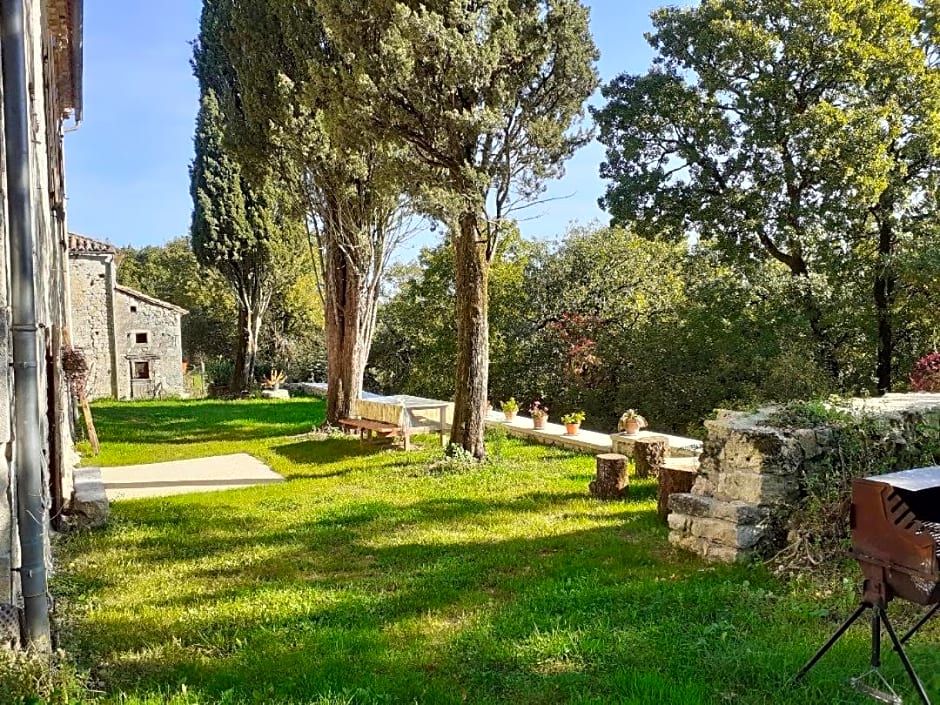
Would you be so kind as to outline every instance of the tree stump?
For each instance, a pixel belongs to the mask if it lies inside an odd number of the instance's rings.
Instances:
[[[665,461],[659,469],[658,506],[658,514],[661,521],[665,523],[669,515],[668,501],[671,494],[690,493],[698,475],[698,460],[694,458],[674,458]]]
[[[663,463],[669,453],[668,438],[661,436],[649,436],[635,440],[634,450],[635,474],[637,478],[643,479],[657,475],[658,469]]]
[[[596,455],[596,478],[589,485],[589,489],[592,495],[600,499],[617,499],[625,497],[628,493],[627,459],[624,455],[610,453]]]

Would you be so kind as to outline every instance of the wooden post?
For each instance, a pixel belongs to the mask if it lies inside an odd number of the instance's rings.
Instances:
[[[666,523],[669,513],[668,504],[669,496],[673,494],[686,493],[691,491],[698,475],[698,460],[694,458],[674,458],[666,460],[659,469],[658,508],[658,514],[661,521]]]
[[[592,495],[601,499],[619,499],[628,495],[627,458],[623,455],[611,453],[596,455],[596,477],[589,485],[589,489]]]
[[[635,440],[634,451],[635,473],[636,477],[642,479],[657,475],[658,470],[669,453],[668,438],[661,436],[649,436],[642,438]]]

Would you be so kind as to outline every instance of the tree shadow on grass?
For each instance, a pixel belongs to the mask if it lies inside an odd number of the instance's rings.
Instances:
[[[189,594],[180,602],[160,605],[172,616],[185,607],[185,621],[148,616],[92,618],[84,629],[89,646],[107,645],[99,657],[110,665],[98,674],[112,687],[143,694],[185,686],[210,702],[252,702],[262,692],[266,703],[310,702],[328,693],[358,693],[353,702],[421,702],[438,703],[669,702],[820,703],[841,702],[843,675],[864,662],[864,638],[850,639],[812,686],[786,693],[786,681],[822,633],[814,620],[789,614],[790,606],[766,597],[777,584],[763,573],[740,568],[708,568],[670,548],[664,561],[657,541],[625,542],[606,526],[543,537],[374,546],[368,536],[386,531],[388,524],[356,518],[343,555],[335,555],[335,546],[287,542],[281,533],[266,537],[280,549],[270,558],[294,570]],[[385,518],[394,509],[376,507]],[[446,511],[460,511],[450,502]]]

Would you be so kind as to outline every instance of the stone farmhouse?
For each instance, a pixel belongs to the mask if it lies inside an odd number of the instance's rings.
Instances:
[[[116,278],[115,248],[111,244],[71,233],[69,237],[69,249],[73,344],[84,352],[89,365],[87,391],[89,399],[108,397],[122,399],[145,399],[184,395],[184,380],[182,360],[181,317],[187,313],[185,309],[118,284]]]
[[[63,132],[66,120],[78,125],[82,117],[82,0],[21,0],[0,3],[0,27],[2,31],[2,89],[3,129],[0,151],[3,173],[0,177],[0,348],[7,363],[0,377],[0,566],[0,645],[22,643],[41,651],[50,649],[49,607],[47,580],[50,530],[68,510],[73,484],[74,455],[70,427],[70,393],[60,358],[68,337],[67,239],[63,158]]]

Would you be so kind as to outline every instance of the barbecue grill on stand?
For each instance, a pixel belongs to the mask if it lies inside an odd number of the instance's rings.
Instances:
[[[882,624],[887,632],[921,701],[926,705],[930,705],[930,700],[903,647],[940,609],[940,466],[899,472],[853,481],[851,515],[852,553],[860,565],[864,578],[861,602],[858,608],[795,677],[800,680],[817,662],[867,610],[871,610],[871,670],[889,690],[885,691],[871,687],[860,678],[851,681],[857,689],[883,702],[901,704],[902,700],[892,691],[880,674]],[[887,615],[887,605],[896,597],[932,608],[900,639]]]

